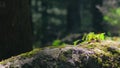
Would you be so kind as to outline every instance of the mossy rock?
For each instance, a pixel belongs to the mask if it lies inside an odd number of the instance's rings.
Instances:
[[[15,56],[11,58],[4,60],[0,62],[0,68],[120,68],[120,43],[118,42],[107,40],[106,41],[90,43],[85,42],[80,44],[76,46],[70,45],[54,47],[47,47],[40,49],[34,49],[33,51],[21,54],[17,56]]]

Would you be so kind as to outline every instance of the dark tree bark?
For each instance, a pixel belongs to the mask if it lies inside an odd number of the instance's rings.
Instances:
[[[67,32],[70,33],[76,33],[80,32],[80,24],[81,26],[80,19],[80,0],[76,0],[72,1],[74,0],[69,0],[68,4],[67,13]]]
[[[29,0],[0,0],[0,5],[3,5],[1,6],[0,7],[0,11],[1,9],[0,14],[0,59],[2,59],[10,57],[14,55],[20,54],[20,53],[28,51],[32,49],[32,31],[30,17],[30,13]]]
[[[99,5],[101,6],[103,1],[101,0],[97,1],[99,0],[92,0],[91,3],[92,1],[91,6],[91,11],[92,15],[93,27],[95,32],[103,32],[104,30],[103,25],[104,27],[103,20],[103,15],[102,14],[96,6]]]
[[[41,29],[41,33],[43,36],[42,38],[41,36],[41,41],[43,45],[47,43],[45,42],[49,42],[50,40],[49,41],[50,35],[49,37],[50,33],[49,35],[47,28],[48,24],[48,15],[47,11],[48,7],[48,1],[46,0],[42,0],[42,5],[41,5],[43,10],[42,11],[42,16],[41,20],[42,18],[41,26],[42,24]]]

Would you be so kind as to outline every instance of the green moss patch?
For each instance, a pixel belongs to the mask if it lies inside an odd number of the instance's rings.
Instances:
[[[36,54],[42,49],[39,48],[35,49],[29,52],[23,53],[17,56],[24,57],[29,57],[27,58],[34,57],[32,56]]]
[[[23,53],[17,56],[14,56],[8,59],[1,61],[0,64],[4,64],[3,65],[9,62],[13,62],[13,61],[22,59],[34,57],[32,56],[36,54],[42,49],[39,48],[37,49],[35,49],[29,52]]]

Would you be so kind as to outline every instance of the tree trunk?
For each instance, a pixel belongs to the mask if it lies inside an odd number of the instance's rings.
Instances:
[[[19,54],[20,53],[28,51],[32,49],[32,36],[31,23],[29,22],[32,22],[28,19],[30,19],[30,15],[29,0],[0,0],[0,11],[1,9],[0,14],[0,51],[1,49],[0,54],[0,59],[8,58],[8,57]]]
[[[81,26],[80,19],[80,0],[73,0],[75,1],[71,0],[70,0],[68,4],[67,13],[67,32],[70,33],[76,33],[80,32],[80,24]]]
[[[101,6],[102,4],[102,0],[96,1],[98,0],[93,0],[91,4],[91,9],[92,17],[93,27],[95,32],[103,32],[104,30],[103,25],[104,27],[103,20],[103,15],[102,14],[96,6],[99,5]]]

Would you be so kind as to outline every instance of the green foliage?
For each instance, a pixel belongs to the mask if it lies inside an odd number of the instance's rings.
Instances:
[[[96,41],[94,42],[99,42],[105,39],[105,38],[104,34],[106,33],[95,34],[94,32],[89,32],[91,33],[85,34],[84,35],[82,39],[84,41],[91,42]],[[52,44],[52,46],[54,46],[65,45],[65,43],[64,43],[60,40],[54,40]],[[77,40],[73,42],[73,45],[76,46],[80,41],[81,40]]]
[[[104,20],[105,20],[112,24],[112,25],[119,24],[120,22],[120,18],[119,20],[120,14],[120,8],[114,8],[116,9],[112,8],[111,8],[108,13],[104,14]]]
[[[77,40],[73,42],[74,46],[76,46],[80,41],[81,40]]]
[[[104,40],[105,38],[104,34],[106,33],[95,34],[94,32],[90,32],[90,33],[84,35],[82,39],[84,41],[89,41],[87,42],[95,41],[96,42]]]
[[[67,44],[61,41],[62,40],[56,39],[58,40],[54,40],[52,43],[52,46],[61,46],[61,47],[66,45]]]
[[[100,40],[104,40],[105,38],[104,34],[106,33],[99,33],[101,34],[96,34],[96,38]]]
[[[54,40],[52,44],[53,46],[57,46],[61,45],[62,41],[61,43],[61,40]]]

